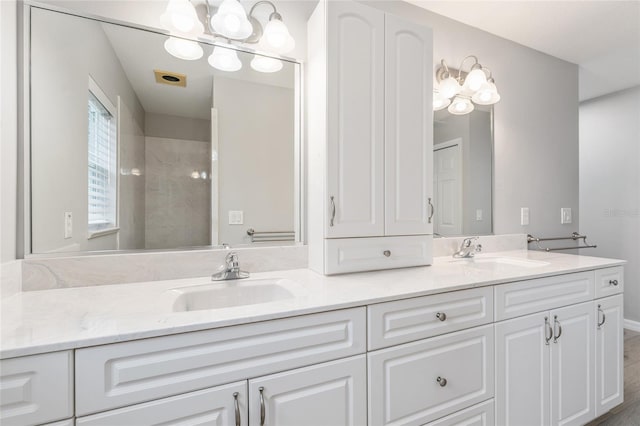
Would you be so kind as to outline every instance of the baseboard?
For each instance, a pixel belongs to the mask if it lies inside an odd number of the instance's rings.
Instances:
[[[638,332],[640,332],[640,322],[636,321],[628,320],[630,319],[625,319],[624,322],[624,328],[630,330]]]

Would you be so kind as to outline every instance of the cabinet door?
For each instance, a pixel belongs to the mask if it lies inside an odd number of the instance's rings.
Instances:
[[[595,358],[596,366],[596,412],[594,416],[598,417],[623,402],[623,295],[618,295],[596,301],[596,354]]]
[[[594,401],[595,397],[595,364],[594,360],[595,350],[595,321],[594,302],[588,302],[551,311],[551,318],[554,322],[554,338],[551,345],[551,425],[582,425],[593,419],[595,415]]]
[[[549,314],[544,312],[498,323],[495,325],[496,343],[496,424],[505,426],[538,425],[548,425],[550,417],[549,397],[550,363],[549,347],[546,340],[550,336],[549,321]]]
[[[380,11],[358,3],[357,2],[327,2],[327,88],[328,94],[327,191],[325,205],[327,209],[326,237],[382,236],[384,232],[384,84],[384,13]]]
[[[202,425],[213,426],[248,425],[247,410],[247,381],[243,381],[217,387],[184,394],[96,414],[78,418],[76,422],[77,426],[94,426],[163,425],[167,426],[172,425],[189,426]]]
[[[430,216],[432,211],[428,200],[433,197],[433,129],[432,92],[433,70],[432,34],[430,29],[403,20],[392,15],[386,15],[385,28],[385,189],[385,234],[392,235],[430,234],[434,231]]]
[[[366,425],[366,359],[365,354],[353,357],[254,379],[249,381],[249,416],[251,425],[280,426],[327,426]]]

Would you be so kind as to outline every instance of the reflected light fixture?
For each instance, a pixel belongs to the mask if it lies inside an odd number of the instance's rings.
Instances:
[[[165,43],[165,48],[169,53],[178,58],[188,60],[198,59],[203,56],[202,49],[197,42],[188,39],[204,35],[205,26],[209,35],[224,39],[228,43],[235,42],[251,44],[257,44],[265,53],[285,54],[295,49],[295,42],[276,7],[271,1],[263,0],[256,2],[251,8],[248,14],[238,0],[224,0],[216,9],[207,0],[203,1],[206,7],[206,23],[202,23],[191,0],[168,0],[167,8],[160,18],[163,27],[172,33]],[[262,72],[275,72],[282,69],[282,62],[275,58],[271,60],[256,56],[252,62],[252,67],[256,70]],[[227,71],[238,71],[242,65],[235,54],[235,60],[231,60],[230,56],[225,60],[218,60],[215,51],[209,58],[209,63],[216,68]],[[254,15],[255,9],[260,6],[269,6],[272,10],[264,27]]]
[[[448,106],[448,110],[451,114],[462,115],[469,113],[475,109],[474,103],[480,105],[492,105],[498,102],[500,98],[491,71],[480,64],[477,57],[472,54],[463,59],[458,70],[450,69],[443,59],[440,67],[436,73],[437,84],[434,90],[433,105],[433,110],[441,110]],[[473,59],[474,63],[468,72],[462,71],[466,59]]]
[[[235,50],[218,46],[215,46],[212,53],[208,58],[208,63],[213,67],[217,69],[222,71],[233,72],[240,70],[242,68],[242,64],[237,55],[237,53]]]

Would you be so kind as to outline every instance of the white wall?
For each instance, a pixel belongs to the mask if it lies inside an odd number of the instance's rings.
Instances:
[[[494,234],[530,233],[542,236],[567,235],[578,229],[578,71],[577,66],[491,34],[400,1],[364,1],[370,5],[432,28],[434,36],[434,66],[438,66],[442,58],[456,69],[464,57],[470,54],[478,56],[480,63],[492,70],[502,99],[495,107],[495,163]],[[573,225],[560,225],[560,207],[573,208]],[[530,207],[530,226],[520,226],[520,207]]]
[[[638,247],[640,240],[640,85],[636,87],[580,103],[580,205],[581,213],[580,232],[588,235],[588,242],[599,245],[596,249],[581,250],[581,254],[625,259],[629,262],[625,267],[625,318],[640,323],[640,251]]]

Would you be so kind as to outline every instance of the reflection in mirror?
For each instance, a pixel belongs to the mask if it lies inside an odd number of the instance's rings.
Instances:
[[[492,180],[493,144],[492,107],[477,106],[471,113],[463,115],[452,115],[446,109],[434,112],[434,197],[435,201],[434,232],[435,236],[478,235],[492,234]]]
[[[292,241],[299,239],[298,176],[299,64],[282,60],[271,60],[268,69],[250,66],[260,56],[217,46],[215,52],[236,54],[242,68],[232,72],[213,67],[213,45],[200,44],[204,56],[196,60],[182,60],[168,53],[164,46],[169,37],[160,34],[31,7],[31,253],[183,248],[183,247],[250,244],[254,238],[246,232],[251,228],[258,232],[280,231],[276,239]]]

